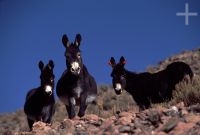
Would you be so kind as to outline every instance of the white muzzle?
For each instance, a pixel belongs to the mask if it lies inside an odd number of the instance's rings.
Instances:
[[[50,85],[46,85],[45,88],[45,92],[50,95],[52,94],[52,87]]]

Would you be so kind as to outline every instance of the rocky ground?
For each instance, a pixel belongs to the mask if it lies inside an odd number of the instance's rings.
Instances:
[[[119,134],[126,135],[132,134],[141,135],[168,135],[166,134],[173,135],[196,135],[200,134],[200,104],[193,105],[189,107],[185,107],[183,101],[175,106],[169,107],[171,108],[166,108],[160,107],[146,110],[139,113],[130,111],[126,112],[117,112],[115,116],[105,119],[93,114],[89,114],[81,118],[76,118],[72,120],[68,119],[65,119],[61,122],[54,122],[50,125],[40,122],[35,123],[33,127],[33,131],[29,132],[17,132],[12,134],[17,135],[73,135],[95,135],[93,134],[100,135],[121,135]]]

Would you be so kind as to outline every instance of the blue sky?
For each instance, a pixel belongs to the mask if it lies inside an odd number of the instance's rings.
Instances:
[[[200,0],[156,0],[152,1],[146,0],[93,0],[76,0],[72,1],[62,0],[7,0],[0,0],[0,63],[1,61],[0,76],[1,91],[0,98],[0,113],[14,111],[23,107],[27,91],[35,87],[38,87],[40,83],[39,76],[40,72],[38,66],[39,60],[43,60],[45,64],[51,59],[55,62],[55,67],[54,72],[56,76],[56,83],[59,78],[66,67],[65,65],[64,50],[61,40],[63,34],[67,34],[70,40],[74,41],[76,33],[80,33],[83,39],[80,47],[82,51],[83,60],[90,72],[95,78],[98,84],[111,84],[110,74],[111,70],[107,63],[112,55],[118,60],[122,54],[127,60],[126,68],[138,72],[143,72],[150,65],[154,65],[170,56],[179,53],[184,50],[191,50],[200,47]],[[189,17],[189,25],[185,25],[185,18],[180,16],[176,16],[176,12],[185,12],[185,3],[189,3],[189,12],[197,12],[198,16]]]

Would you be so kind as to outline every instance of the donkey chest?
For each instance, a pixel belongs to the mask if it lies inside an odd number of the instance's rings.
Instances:
[[[73,97],[78,98],[80,98],[81,94],[83,91],[83,89],[79,86],[75,87],[72,89],[72,91]]]

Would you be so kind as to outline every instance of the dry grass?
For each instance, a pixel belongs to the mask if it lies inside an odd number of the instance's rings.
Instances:
[[[199,103],[200,103],[200,76],[196,75],[198,76],[194,76],[193,80],[191,82],[189,78],[188,80],[188,76],[185,81],[183,81],[176,86],[176,89],[173,94],[174,100],[173,98],[172,103],[174,103],[185,102],[183,103],[187,106],[193,105]]]
[[[87,112],[88,113],[96,114],[102,117],[106,118],[112,116],[116,114],[116,112],[123,111],[134,110],[137,108],[134,101],[130,95],[124,91],[123,94],[119,95],[116,95],[112,87],[107,85],[102,85],[98,87],[98,97],[96,103],[89,105]]]

